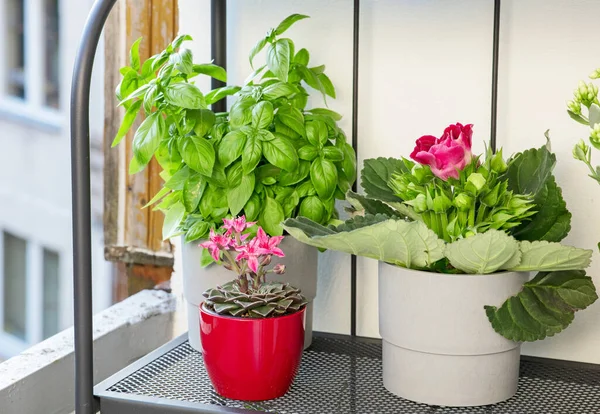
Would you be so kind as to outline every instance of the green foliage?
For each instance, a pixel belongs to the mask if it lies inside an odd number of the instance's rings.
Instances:
[[[498,308],[494,306],[486,306],[485,311],[495,331],[508,339],[519,342],[540,340],[560,332],[566,328],[572,321],[576,311],[584,309],[596,301],[598,297],[592,279],[581,270],[567,270],[569,271],[541,272],[532,280],[524,285],[523,290],[516,295],[509,298]]]
[[[141,63],[139,59],[139,39],[131,48],[131,65],[122,69],[123,79],[115,91],[119,102],[126,110],[123,122],[112,145],[118,145],[141,115],[147,116],[135,133],[133,145],[134,158],[130,165],[130,173],[141,172],[154,156],[160,164],[165,185],[148,204],[163,211],[169,219],[169,226],[165,225],[163,237],[184,233],[187,241],[205,238],[211,229],[220,228],[223,217],[246,214],[250,220],[257,220],[269,235],[283,234],[281,223],[284,219],[302,214],[324,225],[336,219],[335,198],[341,198],[356,180],[356,154],[337,123],[342,116],[326,108],[306,108],[308,97],[314,89],[323,96],[335,97],[335,90],[323,66],[310,66],[310,53],[305,48],[296,52],[292,39],[279,37],[295,23],[308,17],[296,14],[288,17],[256,44],[250,53],[250,63],[264,48],[266,64],[252,74],[244,86],[226,86],[204,94],[193,83],[194,77],[204,74],[226,82],[226,71],[213,64],[195,64],[191,52],[181,46],[190,36],[180,36],[162,52]],[[235,99],[229,113],[216,114],[206,106],[232,95]]]
[[[301,295],[300,290],[289,285],[277,282],[272,282],[262,283],[258,289],[242,292],[239,285],[236,281],[231,281],[221,286],[207,290],[203,295],[206,297],[205,306],[210,310],[222,315],[228,315],[237,317],[260,318],[280,316],[293,313],[298,311],[309,302]]]

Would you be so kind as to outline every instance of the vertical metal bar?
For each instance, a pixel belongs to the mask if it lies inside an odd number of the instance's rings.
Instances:
[[[71,95],[71,163],[72,187],[73,256],[74,312],[75,376],[75,408],[77,414],[95,414],[93,394],[93,341],[92,308],[91,217],[89,117],[90,86],[94,58],[103,27],[113,6],[117,0],[97,0],[93,5],[85,26],[74,64]]]
[[[226,10],[227,0],[211,0],[211,54],[215,64],[226,68],[227,62],[227,8]],[[227,110],[226,105],[226,99],[224,99],[212,105],[213,112],[224,112]],[[213,78],[211,81],[212,90],[226,85],[222,82]]]
[[[501,0],[494,0],[494,13],[493,36],[493,49],[492,72],[492,82],[491,105],[491,120],[490,143],[490,147],[495,153],[497,144],[497,116],[498,94],[499,61],[500,23],[500,12]]]
[[[358,155],[358,99],[359,77],[359,33],[360,11],[360,0],[354,0],[353,19],[353,74],[352,97],[352,146]],[[357,259],[355,255],[351,255],[351,260],[351,324],[351,335],[356,337],[357,325]],[[357,183],[355,182],[352,187],[353,192],[357,190]]]

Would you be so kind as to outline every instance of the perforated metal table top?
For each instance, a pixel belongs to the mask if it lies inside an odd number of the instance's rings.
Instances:
[[[280,399],[258,403],[247,403],[224,399],[214,392],[205,370],[201,355],[190,347],[185,337],[180,337],[97,386],[95,392],[100,399],[102,414],[141,413],[145,414],[194,413],[249,413],[264,412],[284,414],[423,414],[427,413],[520,414],[600,414],[600,367],[593,365],[527,358],[522,359],[518,392],[511,400],[492,406],[464,408],[437,407],[414,403],[400,398],[388,392],[383,386],[381,375],[381,344],[375,340],[328,335],[316,335],[311,348],[304,353],[300,371],[290,392]]]

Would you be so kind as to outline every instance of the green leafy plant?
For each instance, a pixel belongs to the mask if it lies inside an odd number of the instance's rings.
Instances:
[[[206,308],[219,314],[240,317],[260,318],[280,316],[296,312],[300,310],[307,304],[307,300],[301,294],[300,290],[285,283],[266,281],[267,273],[284,274],[285,266],[281,264],[276,265],[271,269],[266,268],[271,264],[273,256],[284,257],[284,253],[278,246],[283,237],[279,236],[269,237],[260,226],[256,231],[256,236],[250,238],[247,231],[256,225],[252,222],[246,222],[245,216],[229,220],[224,218],[223,234],[210,231],[210,239],[200,245],[218,262],[226,268],[238,274],[236,279],[223,285],[212,288],[203,293],[206,298],[205,304]]]
[[[597,299],[595,287],[584,271],[590,264],[592,251],[559,244],[569,231],[571,217],[552,172],[556,161],[548,146],[527,150],[504,161],[501,150],[495,154],[487,150],[484,158],[471,155],[471,125],[456,124],[447,128],[441,138],[426,136],[419,139],[411,160],[387,158],[365,160],[361,183],[366,195],[347,192],[352,218],[341,225],[324,226],[307,218],[286,219],[283,227],[298,240],[322,249],[331,249],[368,257],[406,268],[443,273],[489,274],[500,271],[539,272],[517,295],[508,299],[500,308],[486,307],[485,311],[495,330],[505,337],[518,341],[539,340],[558,333],[569,324],[575,311],[586,308]]]
[[[325,73],[325,66],[309,66],[310,54],[306,49],[295,50],[294,41],[280,36],[294,23],[308,16],[291,15],[255,46],[250,54],[251,64],[262,49],[266,49],[266,64],[255,70],[243,86],[226,86],[212,91],[205,95],[189,80],[201,73],[226,81],[225,71],[213,64],[193,65],[191,51],[179,47],[189,36],[180,37],[164,51],[140,65],[137,52],[138,42],[132,46],[132,66],[121,70],[125,77],[118,88],[117,98],[127,110],[123,124],[115,140],[114,146],[124,137],[143,107],[146,118],[136,132],[133,145],[134,157],[130,165],[130,173],[141,171],[154,155],[163,169],[164,186],[148,204],[165,212],[164,238],[184,233],[186,242],[206,238],[211,229],[219,229],[223,218],[244,214],[250,220],[257,220],[269,235],[283,234],[283,219],[300,215],[325,225],[338,219],[334,200],[342,199],[356,179],[356,154],[337,123],[342,116],[326,108],[307,109],[309,90],[315,90],[325,97],[335,98],[335,88]],[[228,113],[213,113],[207,106],[234,94],[236,99]],[[210,256],[204,254],[203,264],[210,263]]]

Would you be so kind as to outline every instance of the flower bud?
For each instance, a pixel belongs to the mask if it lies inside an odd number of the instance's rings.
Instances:
[[[271,255],[265,255],[262,259],[260,263],[261,266],[267,266],[271,263],[272,257]]]
[[[472,197],[466,193],[459,193],[454,199],[453,203],[457,208],[460,211],[469,211],[472,207],[473,209],[473,197]]]
[[[576,102],[571,100],[567,102],[567,106],[568,110],[572,112],[577,115],[580,115],[581,113],[581,104],[580,102]]]
[[[600,78],[600,69],[596,69],[589,75],[590,79],[596,79]]]
[[[490,207],[494,207],[498,203],[499,195],[499,189],[500,185],[498,184],[490,191],[485,195],[481,201],[484,205]]]
[[[591,143],[596,149],[600,149],[600,124],[595,124],[591,130],[589,139]]]
[[[273,271],[275,273],[279,275],[285,274],[286,266],[282,264],[278,264],[274,266]]]
[[[582,139],[580,139],[576,146],[575,145],[572,152],[574,159],[586,162],[587,161],[587,157],[589,150],[589,148]]]
[[[503,158],[502,149],[501,149],[492,157],[491,164],[491,169],[497,173],[501,174],[505,172],[506,171],[508,167],[506,163]]]
[[[426,196],[423,194],[418,194],[413,200],[407,201],[405,203],[413,207],[415,211],[415,212],[420,213],[427,211],[428,209]]]
[[[411,173],[415,179],[416,179],[419,184],[423,184],[429,181],[430,181],[433,176],[429,167],[425,167],[419,164],[414,164],[416,165],[412,168]]]
[[[475,190],[475,194],[477,194],[484,188],[486,184],[486,180],[482,174],[478,173],[471,173],[467,179],[467,183],[472,185],[472,186]]]
[[[469,230],[465,232],[465,238],[471,237],[475,235],[476,233],[471,230]]]
[[[433,200],[433,211],[436,213],[443,213],[447,210],[452,206],[452,202],[451,201],[446,195],[444,192],[439,192],[441,193],[437,194]]]
[[[446,229],[448,234],[451,238],[452,240],[456,240],[457,238],[461,236],[462,230],[458,222],[458,217],[455,217],[448,225]]]

